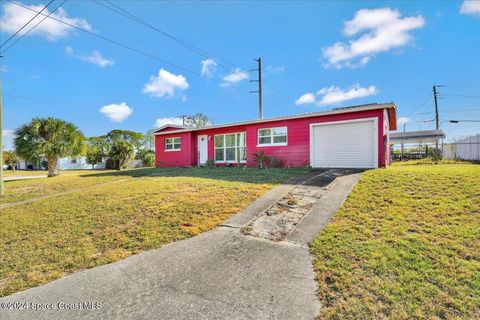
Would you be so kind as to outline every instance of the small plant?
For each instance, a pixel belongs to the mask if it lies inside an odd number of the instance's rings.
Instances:
[[[154,153],[147,153],[143,158],[144,166],[149,167],[153,167],[155,164],[155,157]]]
[[[213,159],[209,159],[205,162],[207,163],[205,164],[207,168],[212,169],[216,168],[215,167],[215,163]]]
[[[256,163],[258,167],[262,169],[266,167],[268,162],[269,162],[270,158],[269,156],[265,155],[264,151],[259,151],[258,153],[254,153],[253,156],[254,156],[254,160]]]
[[[271,158],[270,156],[270,165],[268,165],[272,168],[277,168],[281,166],[280,159],[277,158],[272,156]]]

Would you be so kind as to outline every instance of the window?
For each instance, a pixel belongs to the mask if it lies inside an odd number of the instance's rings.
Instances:
[[[77,158],[75,157],[74,159],[72,156],[71,160],[71,164],[76,164],[77,162]]]
[[[287,127],[275,127],[277,128],[259,129],[258,132],[258,145],[262,146],[275,145],[287,145]]]
[[[218,162],[246,162],[246,132],[241,133],[225,134],[215,135],[215,161]]]
[[[166,138],[165,141],[165,151],[180,151],[181,149],[181,138],[179,137],[175,137],[177,138]]]

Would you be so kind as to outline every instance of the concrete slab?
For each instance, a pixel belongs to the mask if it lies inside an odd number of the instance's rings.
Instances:
[[[274,242],[242,235],[237,228],[219,228],[193,238],[168,245],[160,249],[145,252],[118,262],[71,275],[47,285],[35,288],[0,299],[0,303],[17,302],[44,304],[98,302],[102,307],[97,310],[0,310],[0,319],[135,319],[314,319],[319,309],[319,304],[315,296],[316,286],[308,248],[285,242]]]
[[[286,240],[292,242],[305,245],[310,243],[315,237],[328,223],[334,214],[343,203],[359,179],[359,173],[355,173],[337,177],[334,182],[328,185],[326,192],[322,196],[320,200],[314,205],[309,214],[305,216],[301,222],[297,224],[296,228],[286,237]]]
[[[4,181],[6,182],[7,181],[26,180],[33,179],[38,179],[47,178],[46,174],[44,175],[26,176],[16,176],[4,177]]]

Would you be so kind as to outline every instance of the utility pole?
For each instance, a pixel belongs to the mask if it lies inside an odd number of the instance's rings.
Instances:
[[[249,92],[252,93],[258,93],[258,101],[259,115],[259,119],[262,120],[263,118],[263,107],[262,86],[262,63],[261,58],[257,58],[259,59],[252,59],[258,63],[258,67],[249,71],[253,72],[251,71],[257,71],[258,73],[258,79],[254,80],[250,80],[250,82],[258,82],[258,90],[254,90]]]
[[[433,85],[433,90],[435,106],[435,114],[436,130],[439,130],[439,121],[438,104],[438,98],[437,93],[438,95],[436,88],[438,87],[435,85]]]
[[[433,85],[433,91],[435,107],[435,116],[436,130],[439,130],[439,120],[438,101],[438,96],[437,87],[441,87],[438,85]],[[438,147],[438,140],[437,138],[435,146],[436,148],[435,152],[440,158],[441,159],[442,157],[440,155]],[[443,153],[443,150],[442,151]]]

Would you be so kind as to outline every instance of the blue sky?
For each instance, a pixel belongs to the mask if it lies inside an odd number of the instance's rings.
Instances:
[[[433,113],[432,84],[441,84],[440,119],[480,119],[480,2],[476,1],[301,1],[264,2],[244,1],[120,1],[115,4],[163,31],[208,53],[201,55],[163,35],[92,2],[69,0],[52,16],[156,57],[155,60],[48,19],[6,51],[2,63],[4,125],[7,148],[11,148],[12,131],[36,116],[53,116],[75,122],[86,136],[100,135],[117,128],[144,132],[168,121],[176,121],[180,114],[206,113],[214,123],[224,123],[257,118],[257,96],[248,92],[256,88],[248,80],[256,77],[247,70],[255,68],[253,58],[262,57],[264,64],[264,114],[268,117],[326,110],[336,107],[376,102],[396,101],[399,117],[405,118],[407,131],[433,128]],[[36,13],[4,0],[1,4],[1,44]],[[480,132],[480,123],[442,124],[442,129],[452,138]],[[49,1],[21,1],[23,5],[38,11]],[[45,12],[49,12],[63,1],[55,0]],[[2,52],[11,45],[11,41],[2,47]],[[181,67],[177,68],[158,59],[164,60]],[[34,25],[40,20],[40,16],[29,25]]]

